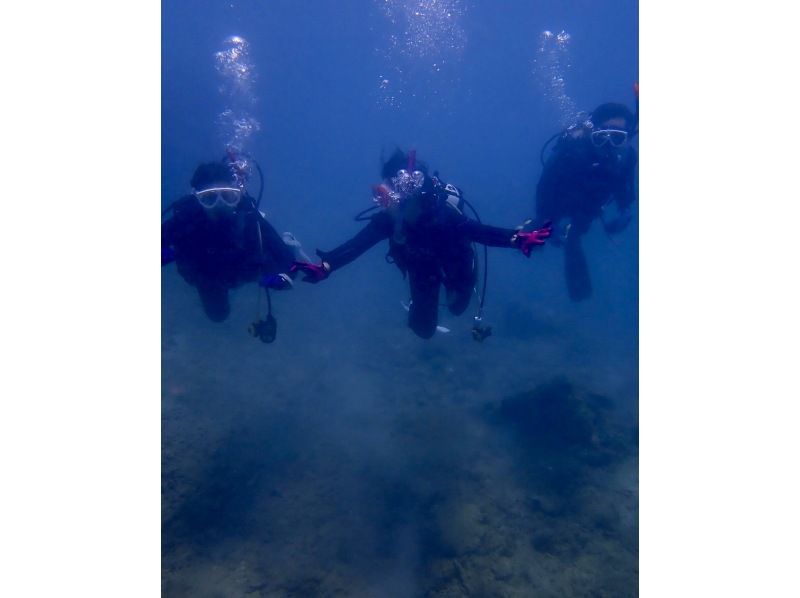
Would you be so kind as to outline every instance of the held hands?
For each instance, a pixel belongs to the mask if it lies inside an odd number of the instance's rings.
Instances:
[[[537,246],[544,245],[546,239],[552,234],[552,224],[548,221],[542,228],[528,232],[518,232],[515,236],[513,243],[526,257],[530,257],[532,249]]]
[[[329,276],[329,268],[324,261],[319,265],[308,262],[304,262],[294,261],[290,269],[290,273],[294,273],[300,271],[304,273],[303,281],[310,283],[315,284],[325,279]]]

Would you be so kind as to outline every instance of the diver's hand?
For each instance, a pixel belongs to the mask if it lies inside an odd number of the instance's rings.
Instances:
[[[514,246],[518,248],[526,257],[530,257],[532,249],[537,246],[544,245],[546,239],[552,234],[552,224],[548,221],[542,228],[528,232],[517,232],[512,242]]]
[[[286,273],[278,273],[280,274],[263,275],[259,281],[259,285],[267,289],[278,290],[288,290],[292,288],[293,284],[291,279]]]
[[[161,251],[161,267],[167,265],[175,260],[175,252],[171,247],[167,246],[162,246]]]
[[[304,262],[294,261],[290,269],[290,273],[295,273],[301,271],[304,273],[303,281],[315,284],[327,278],[331,267],[324,262],[318,265],[308,262]]]

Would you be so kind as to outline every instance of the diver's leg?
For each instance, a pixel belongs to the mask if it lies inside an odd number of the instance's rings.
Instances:
[[[428,339],[432,337],[436,331],[438,315],[438,307],[440,280],[435,270],[428,268],[412,268],[408,271],[411,296],[411,303],[409,307],[408,326],[421,338]]]
[[[198,292],[205,312],[208,318],[215,322],[222,322],[229,316],[230,310],[230,306],[227,287],[215,285],[206,285],[202,286],[198,286]]]
[[[589,298],[592,293],[592,288],[588,265],[585,254],[582,248],[581,240],[583,233],[581,230],[573,230],[577,227],[573,226],[567,238],[565,248],[565,272],[568,291],[572,301],[581,301]]]
[[[446,290],[446,298],[449,311],[456,315],[461,315],[468,307],[473,293],[477,276],[477,264],[474,258],[474,250],[470,247],[469,251],[459,258],[445,265],[443,269],[445,274],[444,283]]]

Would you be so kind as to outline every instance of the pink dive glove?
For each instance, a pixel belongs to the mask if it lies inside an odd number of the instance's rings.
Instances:
[[[318,265],[308,262],[302,262],[294,261],[290,269],[290,273],[294,273],[302,270],[304,274],[303,282],[317,283],[327,278],[329,274],[329,272],[323,264]]]
[[[552,227],[550,222],[546,222],[541,229],[535,230],[528,232],[519,232],[516,234],[515,245],[526,257],[530,257],[532,249],[537,246],[544,245],[546,239],[552,234]]]

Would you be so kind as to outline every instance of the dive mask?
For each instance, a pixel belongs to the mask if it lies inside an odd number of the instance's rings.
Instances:
[[[397,175],[390,180],[395,191],[403,196],[410,196],[415,194],[421,190],[424,182],[424,174],[419,170],[410,171],[406,169],[402,169],[397,171]]]
[[[201,206],[207,209],[212,209],[218,206],[220,203],[231,208],[235,208],[241,199],[242,192],[241,189],[232,187],[213,187],[200,191],[196,191],[194,194]]]
[[[614,129],[602,129],[600,130],[595,130],[591,132],[591,138],[592,144],[596,147],[601,147],[609,143],[614,147],[621,147],[628,141],[628,132],[624,130]]]

